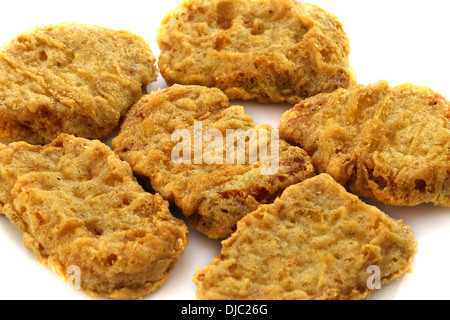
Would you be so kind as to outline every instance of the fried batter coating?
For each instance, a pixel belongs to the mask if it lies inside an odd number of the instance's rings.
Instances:
[[[272,201],[288,186],[299,182],[315,174],[314,169],[305,151],[297,147],[293,147],[280,139],[279,144],[279,169],[273,174],[262,174],[269,165],[260,158],[254,163],[249,160],[250,139],[245,143],[246,161],[242,165],[234,159],[231,164],[226,158],[232,152],[237,155],[238,144],[235,139],[233,145],[226,145],[227,130],[267,130],[267,144],[262,145],[270,149],[273,141],[271,137],[272,129],[269,125],[256,125],[250,116],[245,113],[243,108],[238,106],[230,106],[226,95],[218,89],[199,86],[175,85],[166,89],[156,91],[142,98],[127,114],[119,134],[112,142],[113,150],[124,160],[129,162],[137,175],[147,177],[155,191],[161,194],[165,199],[175,202],[194,228],[212,238],[224,238],[229,236],[234,230],[238,220],[261,205]],[[172,154],[180,140],[173,140],[172,134],[177,130],[187,130],[192,140],[188,142],[188,152],[191,157],[191,162],[177,164]],[[203,144],[200,156],[195,157],[195,149],[190,147],[196,143],[194,130],[196,122],[201,122],[203,137],[209,130],[216,129],[222,136]],[[223,146],[222,154],[214,154],[220,160],[209,164],[205,159],[206,151],[216,142]],[[258,144],[262,141],[259,135]],[[268,156],[275,155],[268,152]]]
[[[232,99],[256,99],[262,102],[285,102],[296,103],[305,98],[324,92],[331,92],[338,88],[345,87],[355,84],[355,75],[349,63],[349,41],[338,18],[313,4],[300,3],[293,0],[187,0],[165,16],[159,29],[157,39],[161,52],[159,59],[159,68],[168,85],[176,83],[190,85],[201,85],[220,88]]]
[[[222,242],[222,252],[203,270],[198,270],[193,279],[197,286],[197,298],[215,300],[347,300],[365,299],[370,295],[376,282],[372,268],[379,271],[379,280],[381,286],[399,278],[406,272],[411,272],[411,263],[417,251],[417,242],[410,227],[389,217],[375,207],[366,204],[350,193],[325,173],[288,188],[273,204],[262,206],[242,219],[238,224],[237,231],[229,238]]]
[[[0,142],[24,141],[35,144],[47,143],[54,140],[61,132],[87,138],[101,139],[111,135],[128,109],[141,97],[146,86],[156,80],[158,71],[155,65],[155,59],[147,42],[140,37],[126,31],[117,31],[100,27],[73,23],[64,23],[34,29],[19,35],[0,48]]]
[[[429,88],[407,84],[391,88],[385,80],[368,86],[359,85],[349,89],[342,89],[330,94],[323,94],[307,99],[285,113],[282,117],[279,129],[282,138],[304,148],[312,158],[313,163],[320,173],[328,173],[351,192],[363,197],[371,197],[388,204],[412,206],[424,203],[433,203],[440,206],[450,207],[450,120],[449,101]]]
[[[33,253],[40,262],[70,280],[75,266],[79,268],[80,289],[93,296],[106,296],[115,299],[139,298],[157,289],[166,281],[188,242],[186,225],[180,220],[173,218],[168,208],[169,204],[159,195],[153,195],[144,191],[134,178],[130,166],[111,151],[109,147],[98,141],[92,141],[63,134],[47,146],[33,146],[23,142],[12,143],[8,146],[0,145],[0,209],[22,233],[25,246]]]

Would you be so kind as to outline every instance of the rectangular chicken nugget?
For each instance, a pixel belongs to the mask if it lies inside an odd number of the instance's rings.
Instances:
[[[386,80],[366,86],[361,84],[348,89],[341,89],[329,94],[321,94],[303,101],[285,113],[281,119],[279,129],[282,138],[305,149],[311,157],[314,165],[320,173],[328,173],[351,192],[363,197],[370,197],[390,205],[413,206],[423,203],[431,203],[441,206],[450,207],[450,102],[441,95],[426,87],[406,83],[395,87],[390,87]]]
[[[95,297],[104,296],[116,299],[126,299],[139,298],[159,288],[168,278],[188,243],[186,224],[171,215],[168,202],[159,195],[153,195],[144,191],[133,176],[130,166],[111,151],[109,147],[98,141],[92,141],[63,134],[50,144],[43,146],[33,146],[21,141],[7,146],[0,145],[0,209],[21,232],[25,246],[32,251],[39,261],[67,279],[71,278],[74,270],[78,270],[79,287],[85,292]]]
[[[231,106],[227,97],[220,89],[200,86],[173,85],[169,88],[156,91],[142,98],[128,113],[117,136],[112,142],[113,149],[122,159],[130,163],[136,174],[148,178],[154,190],[178,206],[194,228],[212,238],[227,238],[235,229],[236,223],[248,213],[256,209],[262,204],[271,202],[287,187],[315,175],[315,170],[305,151],[300,148],[292,146],[278,138],[278,133],[268,125],[257,125],[241,106]],[[250,131],[255,133],[254,139],[248,136],[242,138],[243,148],[239,147],[238,139],[227,139],[233,136],[228,132],[239,130],[243,133]],[[250,148],[258,147],[258,156],[253,163],[249,158]],[[202,140],[207,134],[216,133],[217,137],[206,142]],[[187,144],[186,152],[178,152],[177,147],[181,144]],[[261,158],[259,151],[267,147],[267,157]],[[245,156],[242,162],[237,160],[239,150]],[[196,156],[195,145],[200,145],[200,154]],[[279,153],[271,153],[272,144],[278,149]],[[208,161],[206,156],[213,154],[212,149],[215,155]],[[273,166],[274,172],[263,172]],[[180,139],[177,132],[187,136]],[[273,158],[269,164],[263,160]],[[218,144],[220,151],[212,148]],[[273,131],[277,135],[272,139]]]
[[[159,59],[159,65],[162,75],[168,84],[202,85],[210,87],[216,87],[224,91],[230,99],[256,99],[262,102],[299,102],[303,99],[324,92],[331,92],[339,88],[346,88],[356,83],[355,76],[349,62],[350,45],[341,23],[337,17],[316,5],[289,0],[187,0],[165,16],[158,31],[157,39],[161,52]]]
[[[21,33],[0,48],[0,142],[5,143],[23,141],[34,144],[48,143],[57,138],[60,132],[86,138],[103,139],[112,134],[127,111],[146,91],[146,86],[157,79],[158,71],[154,64],[156,60],[147,42],[142,38],[127,31],[75,23],[63,23],[37,28]]]
[[[290,187],[273,204],[263,205],[257,210],[249,214],[238,223],[237,231],[229,238],[222,242],[221,254],[212,260],[211,264],[195,274],[193,279],[197,286],[197,299],[204,300],[347,300],[365,299],[377,288],[399,278],[406,272],[410,272],[412,261],[417,251],[417,242],[410,227],[401,222],[391,218],[376,208],[366,204],[348,192],[327,174],[322,174]]]

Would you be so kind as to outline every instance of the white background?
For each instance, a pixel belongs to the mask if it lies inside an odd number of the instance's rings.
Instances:
[[[448,16],[450,2],[445,0],[409,1],[395,0],[317,0],[312,2],[337,15],[343,24],[351,43],[351,64],[356,72],[359,83],[368,84],[383,79],[388,80],[392,86],[406,82],[428,86],[450,99],[450,86],[447,78],[450,72],[450,60],[449,43],[450,20]],[[0,43],[4,43],[20,33],[38,26],[71,21],[118,29],[125,29],[146,38],[154,54],[158,58],[159,50],[155,39],[158,26],[165,13],[175,8],[180,0],[114,1],[49,1],[2,1],[0,27]],[[401,280],[384,287],[372,295],[371,299],[450,299],[450,209],[425,205],[411,208],[391,207],[369,200],[369,203],[376,205],[392,217],[403,220],[412,227],[419,242],[419,251],[413,263],[414,273],[405,275]],[[30,252],[24,248],[20,233],[1,215],[0,220],[0,299],[92,299],[81,291],[73,289],[49,269],[40,265]],[[202,268],[220,252],[220,242],[208,239],[194,230],[190,230],[190,243],[168,281],[158,290],[143,299],[195,299],[196,288],[191,279],[198,267]],[[233,104],[243,105],[256,122],[278,126],[280,115],[291,106],[287,105],[262,105],[236,100]],[[165,86],[164,81],[160,76],[159,81],[150,85],[150,90]]]

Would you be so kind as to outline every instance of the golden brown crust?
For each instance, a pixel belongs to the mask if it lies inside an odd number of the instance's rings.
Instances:
[[[98,141],[92,141],[63,134],[47,146],[32,146],[23,142],[14,143],[0,148],[0,209],[22,233],[25,246],[30,249],[40,262],[68,279],[71,275],[69,266],[77,266],[80,271],[80,285],[82,290],[93,296],[105,296],[117,299],[138,298],[155,290],[166,281],[188,242],[186,225],[182,221],[173,218],[168,208],[169,204],[159,195],[152,195],[144,191],[136,181],[128,164],[122,161],[105,145]]]
[[[279,144],[279,171],[272,175],[262,175],[264,166],[260,160],[253,164],[248,161],[248,142],[246,146],[247,161],[243,164],[227,164],[225,148],[223,153],[222,164],[209,164],[204,161],[200,164],[193,164],[194,156],[188,164],[173,164],[172,151],[179,141],[172,141],[172,133],[176,130],[187,130],[194,141],[194,121],[202,122],[202,134],[211,129],[218,129],[222,135],[224,145],[227,130],[267,129],[269,134],[273,131],[269,125],[256,125],[244,111],[242,107],[230,106],[227,97],[220,90],[197,86],[175,85],[167,89],[157,91],[142,98],[136,105],[131,108],[123,123],[119,134],[112,142],[113,150],[124,160],[129,162],[137,175],[148,177],[154,190],[159,193],[166,199],[175,202],[194,227],[212,238],[224,238],[232,233],[238,220],[264,203],[270,202],[288,186],[303,180],[313,175],[314,171],[309,158],[304,151],[281,140]],[[211,143],[203,143],[203,153]],[[266,145],[270,146],[272,140],[269,138]]]
[[[315,5],[302,3],[292,0],[187,0],[165,16],[161,23],[157,38],[161,53],[159,60],[159,67],[164,78],[169,85],[176,83],[207,86],[220,88],[232,99],[257,99],[262,102],[277,102],[286,101],[293,103],[322,92],[331,92],[338,88],[345,87],[355,84],[355,75],[349,64],[349,42],[340,22],[335,15],[328,13]]]
[[[32,29],[19,35],[0,48],[0,142],[9,142],[21,140],[34,144],[50,142],[61,133],[69,133],[80,137],[101,139],[110,135],[126,112],[142,95],[142,88],[156,80],[157,74],[154,57],[146,41],[128,31],[117,31],[100,27],[73,23],[65,23]]]
[[[304,148],[312,158],[313,163],[319,172],[329,174],[355,194],[364,197],[373,197],[388,204],[413,206],[422,203],[432,203],[442,206],[450,206],[450,133],[449,102],[440,95],[428,88],[406,84],[392,88],[384,80],[368,86],[359,85],[349,89],[341,89],[331,94],[322,94],[304,101],[285,113],[282,117],[279,129],[281,137]]]
[[[380,272],[380,285],[384,285],[411,271],[411,263],[417,251],[417,242],[411,229],[400,221],[393,220],[376,208],[366,204],[348,192],[328,175],[322,174],[290,187],[273,204],[261,206],[258,210],[249,214],[240,221],[236,232],[223,243],[221,254],[212,260],[210,265],[195,274],[193,280],[198,285],[197,299],[224,300],[234,299],[267,300],[333,300],[366,299],[374,289],[369,289],[368,284],[374,284],[370,278],[373,274],[369,266],[376,266]]]

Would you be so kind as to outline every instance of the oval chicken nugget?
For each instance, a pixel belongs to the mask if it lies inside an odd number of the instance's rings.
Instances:
[[[32,146],[23,142],[14,143],[0,148],[0,209],[22,233],[25,246],[30,249],[40,262],[68,279],[79,275],[79,284],[82,290],[93,296],[105,296],[117,299],[138,298],[155,290],[166,281],[188,242],[186,225],[180,220],[173,218],[168,208],[169,204],[159,195],[152,195],[143,190],[133,176],[130,166],[121,160],[105,145],[98,141],[92,141],[63,134],[47,146]]]
[[[144,87],[157,79],[156,61],[146,41],[140,37],[127,31],[118,31],[100,27],[73,23],[65,23],[32,29],[19,35],[0,48],[0,142],[24,141],[35,144],[50,142],[61,133],[73,134],[80,137],[100,139],[109,136],[117,127],[121,118],[132,105],[142,96]]]
[[[302,3],[292,0],[187,0],[165,16],[161,23],[157,38],[161,53],[159,60],[159,68],[168,85],[174,84],[201,85],[220,88],[232,99],[257,99],[262,102],[288,102],[293,103],[322,92],[331,92],[337,89],[355,84],[355,75],[349,63],[349,41],[338,18],[313,4]]]
[[[272,204],[262,206],[242,219],[238,224],[237,230],[231,237],[224,241],[220,255],[213,259],[210,265],[195,274],[193,280],[198,285],[197,299],[224,300],[335,300],[366,299],[371,292],[411,271],[411,263],[417,251],[417,242],[410,227],[389,217],[375,207],[366,204],[348,192],[328,175],[322,174],[290,187]]]
[[[278,139],[278,132],[267,125],[256,125],[240,106],[230,106],[229,101],[225,94],[218,89],[199,86],[175,85],[166,89],[156,91],[142,98],[136,105],[131,108],[123,123],[119,134],[112,142],[114,151],[124,160],[130,163],[136,174],[148,178],[153,188],[166,199],[174,202],[188,218],[193,227],[212,238],[226,238],[233,232],[238,220],[264,203],[271,202],[288,186],[304,180],[315,174],[314,169],[305,151]]]
[[[406,84],[391,88],[385,80],[368,86],[359,85],[349,89],[340,89],[333,93],[320,95],[307,99],[285,113],[282,117],[279,128],[282,138],[303,147],[312,158],[313,163],[319,172],[329,174],[350,191],[362,197],[371,197],[388,204],[413,206],[422,203],[431,203],[442,206],[450,206],[450,106],[447,100],[427,87]]]

